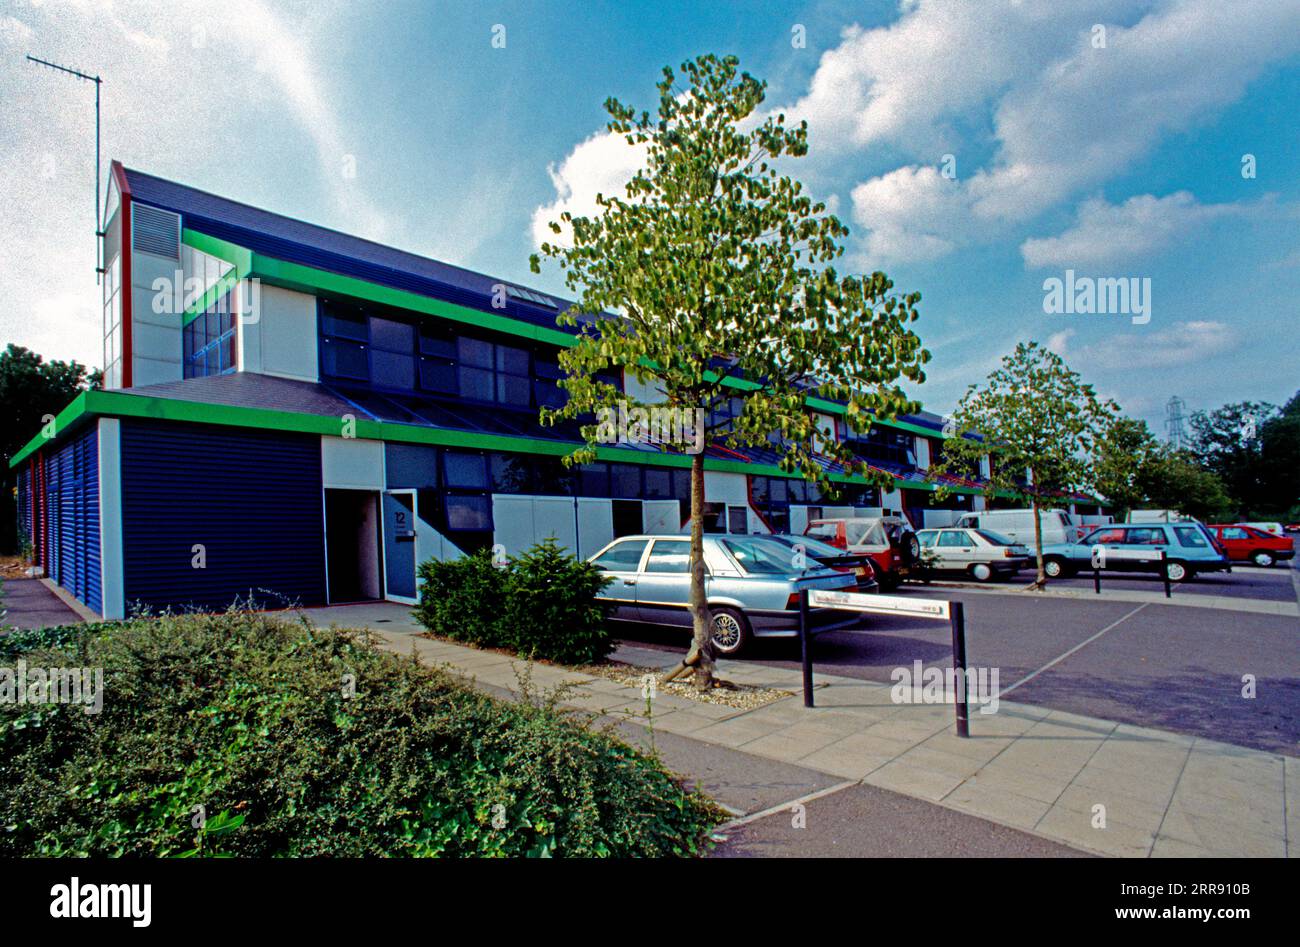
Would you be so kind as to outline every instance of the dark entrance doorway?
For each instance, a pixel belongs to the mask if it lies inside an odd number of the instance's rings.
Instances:
[[[326,489],[325,494],[326,536],[328,554],[329,600],[331,604],[382,599],[382,561],[379,507],[378,495],[369,491]]]

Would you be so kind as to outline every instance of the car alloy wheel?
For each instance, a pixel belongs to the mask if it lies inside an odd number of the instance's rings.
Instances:
[[[1064,571],[1062,563],[1058,560],[1052,559],[1048,559],[1044,564],[1044,570],[1047,577],[1055,579],[1061,577]]]
[[[1253,555],[1252,560],[1255,565],[1262,567],[1271,567],[1274,563],[1274,557],[1269,553],[1265,551],[1259,551]]]
[[[735,654],[744,646],[748,633],[743,616],[730,609],[720,609],[713,612],[714,629],[712,639],[714,645],[718,652],[725,655]]]
[[[1166,574],[1171,582],[1180,582],[1187,578],[1188,574],[1187,568],[1180,562],[1173,561],[1166,564]]]
[[[977,564],[972,567],[971,573],[975,579],[982,582],[988,581],[992,576],[992,572],[991,567],[986,564]]]

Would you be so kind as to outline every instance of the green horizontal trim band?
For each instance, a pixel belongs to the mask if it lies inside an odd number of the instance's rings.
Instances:
[[[345,423],[343,418],[257,408],[211,404],[98,390],[83,392],[56,418],[53,438],[37,435],[9,463],[14,468],[33,452],[52,442],[86,416],[96,415],[213,424],[342,437]],[[579,445],[534,438],[423,427],[358,418],[350,423],[349,433],[360,439],[473,449],[510,451],[560,457],[572,453]],[[595,449],[598,460],[688,469],[691,456],[601,445]],[[707,470],[800,479],[774,465],[706,458],[705,465]],[[895,488],[934,490],[934,485],[895,480]],[[845,474],[831,474],[832,482],[865,483],[865,479]],[[950,492],[980,494],[975,488],[955,487]]]
[[[182,327],[188,326],[213,303],[250,274],[252,263],[252,252],[234,244],[193,230],[182,229],[182,243],[232,265],[232,269],[204,292],[202,296],[186,307]]]

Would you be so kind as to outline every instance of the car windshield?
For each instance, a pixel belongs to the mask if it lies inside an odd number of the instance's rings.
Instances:
[[[994,531],[985,529],[975,530],[981,537],[992,545],[1003,546],[1012,546],[1018,544],[1014,540]]]
[[[889,546],[889,538],[882,523],[877,519],[866,525],[862,532],[861,537],[857,540],[857,544],[873,546]]]
[[[795,574],[810,570],[820,570],[822,567],[814,561],[802,566],[795,566],[795,549],[778,542],[764,538],[754,537],[738,537],[722,540],[722,545],[736,560],[746,572],[753,574]]]

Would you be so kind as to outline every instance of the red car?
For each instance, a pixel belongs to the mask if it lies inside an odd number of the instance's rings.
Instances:
[[[1230,560],[1237,562],[1249,562],[1262,567],[1268,567],[1279,561],[1292,559],[1295,554],[1291,538],[1280,536],[1243,524],[1219,524],[1207,526]]]

